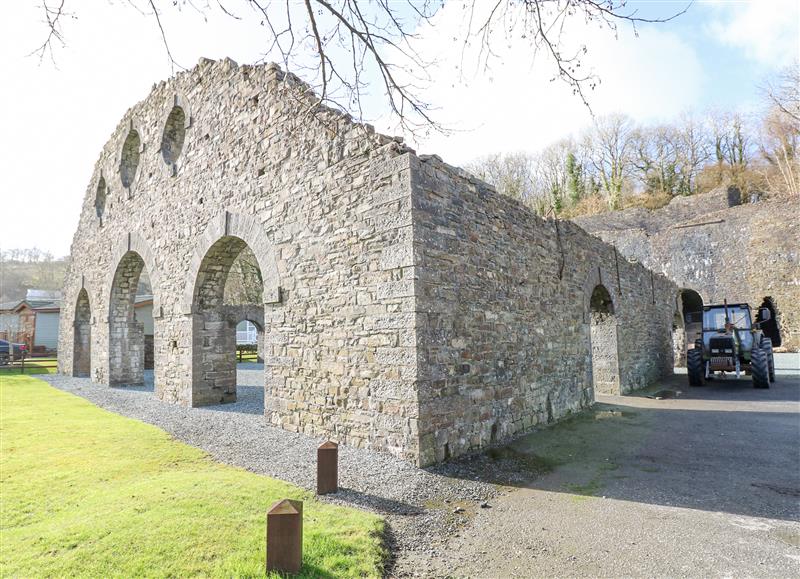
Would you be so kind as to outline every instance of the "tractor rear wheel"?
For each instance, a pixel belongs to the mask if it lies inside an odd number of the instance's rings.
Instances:
[[[702,349],[696,347],[687,351],[687,371],[690,386],[704,386],[704,374]]]
[[[772,342],[770,338],[761,338],[761,347],[766,353],[768,363],[769,373],[769,378],[771,382],[775,382],[775,370],[774,357],[773,346]]]
[[[751,351],[751,370],[754,388],[769,388],[769,367],[766,350],[759,348],[753,348]]]

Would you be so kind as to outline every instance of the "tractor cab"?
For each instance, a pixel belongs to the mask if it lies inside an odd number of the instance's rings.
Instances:
[[[745,303],[731,304],[726,303],[704,306],[702,316],[702,338],[697,340],[693,349],[689,350],[687,357],[687,367],[690,385],[699,386],[717,374],[734,373],[737,378],[743,373],[753,375],[753,385],[758,388],[768,388],[771,381],[775,379],[773,354],[771,341],[763,335],[760,325],[770,319],[770,313],[766,308],[760,311],[759,322],[754,324],[749,305]]]

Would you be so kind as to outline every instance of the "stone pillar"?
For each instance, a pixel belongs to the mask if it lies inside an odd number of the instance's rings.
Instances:
[[[109,385],[142,385],[144,381],[144,331],[142,323],[134,321],[112,321],[109,330]]]
[[[91,369],[91,325],[89,319],[85,320],[79,320],[75,322],[74,329],[73,368],[72,375],[78,377],[89,377]]]
[[[620,394],[620,377],[617,338],[617,328],[613,315],[593,313],[591,325],[592,368],[593,376],[593,382],[596,393],[607,394]]]
[[[193,327],[192,354],[193,364],[192,405],[194,407],[233,402],[236,402],[236,326],[230,322],[215,308],[210,308],[193,316]]]

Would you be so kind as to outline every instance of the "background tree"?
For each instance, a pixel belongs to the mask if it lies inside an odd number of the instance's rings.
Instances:
[[[677,154],[680,170],[680,181],[678,187],[678,192],[683,195],[690,195],[696,193],[698,185],[697,181],[702,167],[709,161],[710,153],[708,138],[708,133],[704,124],[691,114],[684,114],[680,119],[675,127],[675,145],[677,149]]]
[[[54,291],[61,290],[68,262],[67,258],[55,258],[51,253],[35,248],[19,248],[0,251],[0,301],[4,302],[24,299],[28,289],[38,289]]]
[[[585,194],[586,190],[584,179],[582,164],[578,161],[575,153],[572,150],[567,154],[565,166],[567,177],[567,192],[571,204],[574,205],[578,203]]]
[[[619,209],[623,188],[631,172],[631,157],[634,141],[634,127],[630,118],[622,114],[614,114],[604,117],[597,118],[593,128],[585,135],[584,142],[589,152],[588,160],[599,179],[607,198],[608,204],[611,209]]]

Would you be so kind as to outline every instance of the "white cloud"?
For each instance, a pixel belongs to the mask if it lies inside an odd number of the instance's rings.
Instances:
[[[723,45],[742,50],[745,56],[761,65],[775,68],[788,65],[794,60],[800,58],[800,0],[751,0],[749,1],[714,3],[715,18],[708,24],[707,31],[715,40]]]

